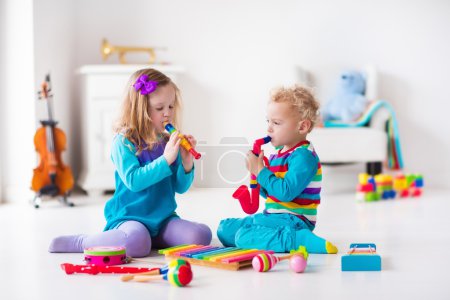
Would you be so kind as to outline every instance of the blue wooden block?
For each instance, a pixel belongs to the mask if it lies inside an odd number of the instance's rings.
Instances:
[[[356,244],[351,244],[349,252],[341,257],[341,271],[381,271],[381,258],[376,252],[376,245],[372,243],[358,243]]]

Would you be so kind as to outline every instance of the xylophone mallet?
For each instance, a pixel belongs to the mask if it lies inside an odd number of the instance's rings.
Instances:
[[[168,265],[166,265],[161,268],[156,268],[153,270],[146,272],[145,272],[130,274],[123,275],[121,278],[121,280],[125,282],[130,280],[134,279],[135,276],[152,275],[158,275],[165,274],[167,273],[169,269]]]
[[[178,259],[170,262],[168,268],[167,272],[161,275],[152,276],[142,275],[138,275],[134,276],[133,280],[139,282],[146,282],[154,280],[159,280],[161,279],[169,281],[173,285],[179,287],[185,286],[191,282],[193,275],[190,264],[184,260]]]

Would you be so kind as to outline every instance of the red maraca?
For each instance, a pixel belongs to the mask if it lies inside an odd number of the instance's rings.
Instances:
[[[163,274],[155,276],[141,275],[135,275],[133,279],[134,281],[143,282],[147,282],[152,280],[163,279],[169,281],[173,286],[181,287],[185,286],[191,282],[193,275],[189,262],[179,259],[177,259],[170,262],[168,266],[168,272]]]

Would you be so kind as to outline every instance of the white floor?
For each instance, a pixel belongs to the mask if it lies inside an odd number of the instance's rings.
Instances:
[[[30,205],[0,205],[0,299],[7,299],[234,299],[383,299],[450,299],[450,252],[450,216],[450,191],[425,190],[425,195],[418,199],[407,199],[373,203],[357,203],[352,194],[323,195],[316,233],[327,238],[338,246],[340,253],[336,255],[311,255],[305,274],[295,274],[289,270],[286,262],[279,263],[270,273],[258,273],[250,269],[238,271],[226,271],[210,268],[193,266],[194,278],[189,287],[177,288],[164,281],[151,283],[123,282],[115,275],[66,275],[58,266],[64,262],[82,264],[82,254],[51,254],[47,252],[48,243],[55,235],[81,233],[93,233],[101,230],[104,224],[102,212],[104,203],[108,196],[94,198],[85,196],[72,197],[77,207],[63,207],[56,201],[47,201],[37,210]],[[186,194],[179,197],[179,212],[182,217],[208,223],[215,231],[220,218],[243,215],[235,201],[231,197],[232,190],[222,189],[193,189]],[[375,242],[382,257],[383,270],[379,272],[341,272],[341,256],[352,242]],[[150,259],[164,261],[155,252]]]

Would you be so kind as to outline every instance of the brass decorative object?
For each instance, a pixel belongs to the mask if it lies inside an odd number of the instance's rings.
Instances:
[[[104,62],[111,54],[117,53],[119,57],[119,61],[122,65],[127,63],[125,59],[125,54],[129,52],[146,52],[150,55],[148,63],[151,64],[155,63],[156,57],[155,50],[157,49],[153,47],[141,47],[119,46],[114,46],[109,43],[106,39],[103,39],[102,44],[101,51]],[[165,50],[165,48],[160,48],[160,50]]]

